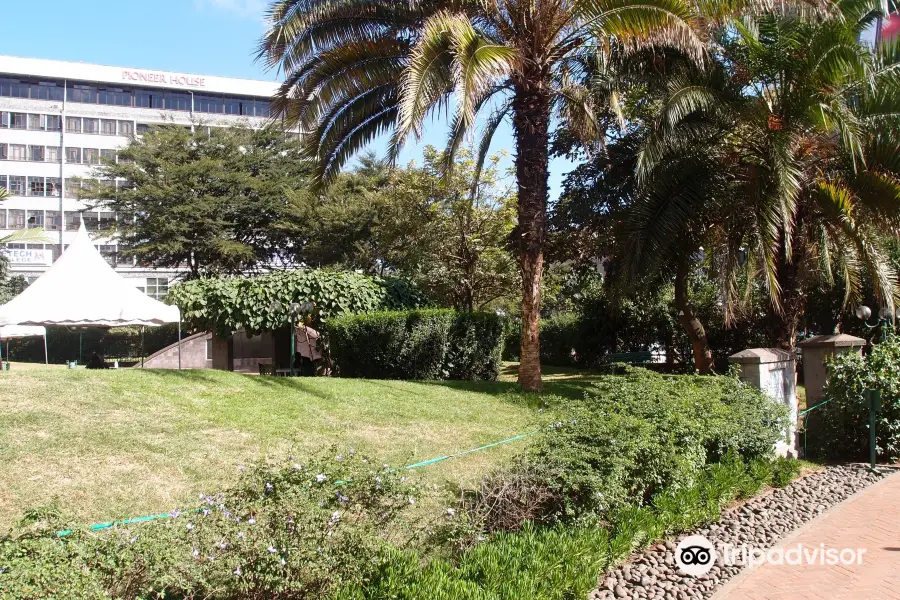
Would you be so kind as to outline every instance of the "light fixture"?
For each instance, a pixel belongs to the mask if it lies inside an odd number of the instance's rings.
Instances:
[[[872,313],[871,309],[867,306],[861,305],[856,309],[855,313],[858,318],[863,321],[867,321],[871,317]]]

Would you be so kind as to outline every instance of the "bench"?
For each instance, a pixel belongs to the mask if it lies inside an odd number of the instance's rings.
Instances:
[[[605,362],[597,367],[597,370],[602,373],[613,374],[620,372],[616,367],[621,364],[635,365],[636,364],[647,364],[653,362],[653,353],[650,351],[639,351],[633,352],[610,353],[604,357]]]
[[[270,364],[258,363],[259,370],[259,374],[263,375],[276,376],[276,367],[274,364]]]

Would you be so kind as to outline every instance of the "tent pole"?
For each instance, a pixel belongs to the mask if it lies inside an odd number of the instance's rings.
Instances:
[[[181,360],[181,319],[179,316],[178,329],[178,369],[180,370],[182,369]]]
[[[144,328],[142,325],[140,329],[141,362],[141,368],[144,368]]]
[[[49,364],[48,355],[48,348],[47,343],[46,332],[43,337],[44,337],[45,357],[45,364]]]
[[[79,355],[78,363],[79,365],[83,364],[82,348],[82,344],[83,328],[79,330]]]

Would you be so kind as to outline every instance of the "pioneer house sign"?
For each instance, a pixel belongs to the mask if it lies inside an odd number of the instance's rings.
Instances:
[[[169,73],[134,70],[124,70],[122,73],[122,79],[126,81],[148,83],[155,83],[169,85],[188,87],[206,87],[206,82],[205,78],[201,76]]]

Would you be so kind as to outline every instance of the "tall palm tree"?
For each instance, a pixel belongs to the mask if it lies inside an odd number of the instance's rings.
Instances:
[[[699,60],[705,55],[704,31],[709,19],[697,9],[700,5],[717,16],[716,0],[694,3],[687,0],[306,0],[275,0],[268,11],[270,28],[261,41],[259,57],[283,72],[284,80],[272,108],[306,133],[306,151],[316,160],[318,182],[327,183],[354,152],[379,135],[391,132],[391,152],[395,157],[410,134],[420,136],[426,116],[439,111],[453,112],[446,155],[448,168],[469,130],[480,129],[478,164],[482,165],[493,135],[506,119],[511,123],[516,146],[515,170],[518,186],[518,241],[523,298],[519,383],[529,391],[541,386],[538,331],[548,188],[548,158],[551,122],[558,118],[588,144],[602,136],[595,116],[599,98],[617,108],[618,100],[606,60],[614,51],[627,52],[640,47],[672,46]],[[742,0],[721,0],[729,10],[739,10]]]
[[[672,80],[656,124],[643,149],[637,171],[644,188],[630,221],[630,269],[632,273],[661,267],[660,257],[678,256],[688,262],[702,245],[712,257],[723,282],[723,294],[729,314],[740,298],[739,276],[746,273],[748,282],[761,281],[770,298],[773,345],[792,350],[805,306],[805,289],[814,284],[832,285],[838,278],[845,284],[845,303],[859,298],[862,272],[867,272],[882,303],[892,309],[897,295],[897,276],[879,245],[880,236],[900,232],[900,53],[896,45],[873,52],[858,42],[859,33],[875,19],[883,7],[869,0],[846,0],[837,5],[838,13],[827,20],[770,14],[740,21],[721,35],[718,67],[704,72],[689,68]],[[695,328],[692,336],[696,358],[706,341]]]

